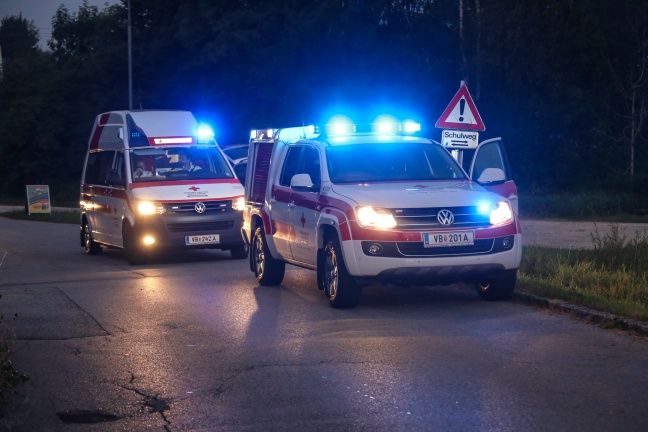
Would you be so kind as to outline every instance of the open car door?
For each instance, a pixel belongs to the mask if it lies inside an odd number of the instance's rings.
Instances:
[[[501,138],[494,138],[482,142],[477,147],[470,168],[470,176],[472,180],[477,182],[489,191],[496,193],[508,199],[512,206],[514,213],[518,216],[518,195],[517,188],[513,180],[510,168],[504,147]]]

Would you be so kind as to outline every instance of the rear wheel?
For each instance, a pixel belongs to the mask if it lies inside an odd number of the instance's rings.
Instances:
[[[251,257],[255,275],[259,284],[263,286],[268,286],[279,285],[283,280],[285,272],[285,262],[274,259],[271,255],[266,244],[266,239],[263,228],[259,227],[255,232],[252,244]]]
[[[244,259],[248,257],[249,250],[249,246],[247,244],[243,243],[243,244],[233,247],[230,249],[230,253],[233,259]]]
[[[335,308],[352,308],[358,305],[361,294],[361,288],[347,271],[342,254],[342,250],[338,240],[335,238],[328,242],[324,250],[324,262],[323,281],[325,293],[329,299],[330,305]]]
[[[85,253],[89,255],[98,255],[102,253],[102,249],[99,243],[98,243],[93,240],[92,234],[90,230],[87,222],[85,222],[83,226],[84,240]]]
[[[479,295],[485,300],[494,301],[505,300],[510,299],[513,295],[516,283],[517,274],[517,270],[507,273],[504,277],[491,279],[486,281],[480,282],[476,284],[476,289]]]

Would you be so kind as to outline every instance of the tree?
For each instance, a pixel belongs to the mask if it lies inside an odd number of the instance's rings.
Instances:
[[[648,122],[648,8],[645,3],[623,2],[618,9],[620,9],[625,31],[618,34],[614,44],[608,44],[603,55],[609,70],[610,89],[607,93],[607,109],[616,122],[606,124],[607,129],[602,130],[602,134],[621,147],[626,158],[625,166],[621,171],[629,175],[631,185],[637,173],[636,155],[638,146],[645,144],[645,129]],[[623,44],[626,49],[620,50],[617,43]]]
[[[38,31],[33,21],[28,21],[20,14],[17,16],[9,16],[5,17],[0,20],[0,45],[2,48],[2,56],[10,60],[21,58],[31,53],[32,54],[38,51],[39,36]]]

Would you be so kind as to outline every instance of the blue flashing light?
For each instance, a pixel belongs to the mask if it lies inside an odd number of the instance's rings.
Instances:
[[[418,123],[411,121],[407,121],[403,123],[403,131],[406,133],[412,133],[419,132],[421,129],[421,125]]]
[[[390,122],[380,122],[382,123],[378,123],[378,132],[382,134],[390,134],[394,132],[394,124]]]
[[[209,126],[205,124],[201,124],[197,127],[197,131],[198,143],[209,143],[213,142],[214,138],[214,133],[210,126]]]
[[[340,135],[346,134],[350,132],[349,127],[351,126],[345,123],[334,123],[332,126],[332,130],[333,134]]]
[[[349,134],[355,132],[355,128],[353,124],[349,118],[343,115],[339,115],[330,119],[325,128],[327,135],[342,135]]]
[[[477,207],[477,210],[479,214],[485,215],[489,215],[492,211],[493,207],[492,203],[488,202],[484,202],[486,203],[479,203]]]

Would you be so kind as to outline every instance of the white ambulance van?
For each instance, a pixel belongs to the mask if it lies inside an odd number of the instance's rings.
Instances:
[[[244,237],[250,245],[250,266],[260,285],[278,285],[283,281],[286,263],[316,270],[318,287],[324,292],[333,308],[355,307],[359,302],[363,286],[379,283],[430,285],[473,283],[479,295],[488,300],[502,300],[513,296],[522,250],[521,230],[517,212],[517,190],[511,176],[501,139],[487,140],[472,149],[469,173],[463,169],[448,149],[439,143],[410,134],[421,127],[413,123],[386,123],[373,125],[342,124],[252,131],[245,187]],[[453,149],[462,155],[466,149]]]
[[[145,263],[153,253],[161,249],[215,248],[229,251],[234,259],[245,259],[248,254],[248,248],[241,236],[243,202],[243,188],[217,144],[209,127],[199,124],[191,112],[181,111],[142,110],[138,111],[114,111],[97,115],[90,137],[82,175],[80,194],[80,242],[88,255],[100,254],[103,246],[123,248],[129,264]]]

